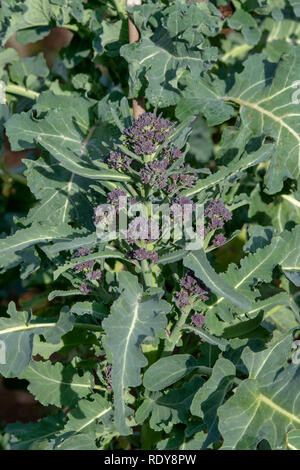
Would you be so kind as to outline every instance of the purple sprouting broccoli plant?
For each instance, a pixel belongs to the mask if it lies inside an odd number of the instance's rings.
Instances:
[[[166,160],[167,164],[167,166],[169,166],[175,162],[177,160],[178,160],[183,157],[183,153],[178,147],[171,144],[170,144],[163,148],[163,159]]]
[[[96,261],[92,259],[92,251],[82,247],[73,254],[74,259],[89,255],[90,260],[77,263],[74,270],[75,275],[81,278],[80,292],[108,305],[112,306],[111,312],[101,323],[107,337],[112,337],[112,331],[117,331],[119,335],[114,347],[122,347],[123,331],[122,326],[127,322],[127,314],[132,326],[132,301],[135,306],[142,302],[138,317],[144,318],[138,323],[137,330],[148,317],[143,315],[152,315],[147,332],[148,336],[156,321],[160,339],[164,341],[164,351],[172,353],[176,347],[181,348],[181,344],[191,344],[191,351],[197,351],[200,343],[199,336],[205,336],[203,329],[207,329],[209,325],[205,315],[209,306],[206,302],[211,299],[211,291],[202,281],[192,263],[189,266],[188,241],[185,230],[181,230],[181,238],[177,237],[178,228],[189,228],[188,223],[196,227],[197,204],[199,200],[193,197],[198,179],[198,174],[189,164],[185,163],[185,152],[172,143],[170,134],[172,130],[171,123],[150,113],[145,113],[129,128],[124,130],[121,137],[124,151],[135,154],[132,159],[122,152],[116,151],[110,152],[107,163],[115,175],[129,176],[131,181],[121,179],[115,182],[102,184],[108,189],[104,198],[102,189],[99,205],[95,207],[94,221],[97,227],[97,236],[100,232],[98,223],[109,231],[112,216],[118,226],[118,221],[126,219],[127,223],[120,229],[117,238],[103,237],[99,243],[100,247],[107,256],[100,270],[95,268]],[[204,203],[204,227],[205,237],[202,252],[214,250],[226,243],[226,237],[223,233],[225,223],[232,219],[231,212],[220,199],[201,199]],[[114,368],[110,365],[106,366],[108,360],[116,364],[116,358],[106,357],[102,372],[105,392],[110,391],[116,392],[112,379]],[[182,264],[187,268],[179,282],[179,286],[173,284],[177,276],[175,269],[182,270]],[[176,263],[182,263],[173,270],[163,258],[172,258],[174,252]],[[165,216],[162,209],[162,204],[167,204],[168,221],[164,227],[160,225]],[[168,315],[164,324],[160,316],[160,310],[167,304]],[[122,285],[121,278],[131,281]],[[112,329],[111,324],[118,315],[117,320]],[[153,301],[152,310],[147,311]],[[95,244],[91,249],[100,248]],[[199,329],[196,336],[194,327]],[[109,340],[104,348],[109,348]]]
[[[190,198],[181,196],[183,197],[176,197],[172,200],[170,208],[171,209],[172,225],[177,217],[181,218],[182,216],[183,210],[189,209],[189,213],[190,211],[191,213],[195,206],[195,203]]]
[[[95,207],[94,208],[94,221],[95,225],[99,224],[100,222],[103,223],[108,223],[109,210],[104,210],[101,206],[97,206]],[[98,210],[101,209],[100,211]]]
[[[204,301],[208,300],[208,299],[210,295],[210,291],[200,280],[195,277],[191,271],[188,271],[180,281],[180,286],[187,290],[190,294],[191,295],[197,295],[200,299]]]
[[[126,197],[127,194],[126,191],[120,189],[116,189],[108,193],[108,200],[110,203],[118,205],[119,203],[119,199],[122,197]]]
[[[175,198],[174,202],[175,204],[179,204],[179,206],[183,207],[187,205],[191,205],[194,209],[195,204],[192,200],[191,198],[182,196],[180,197]]]
[[[8,424],[0,408],[0,447],[6,450],[48,449],[59,450],[105,450],[97,455],[107,463],[118,463],[115,453],[134,450],[151,449],[151,453],[168,449],[234,450],[299,449],[300,415],[299,372],[300,363],[299,298],[299,246],[300,242],[299,193],[299,86],[300,62],[299,33],[300,1],[161,0],[85,1],[75,0],[2,1],[0,24],[2,42],[15,48],[12,33],[25,44],[47,35],[75,36],[50,70],[42,56],[22,57],[11,48],[0,50],[1,140],[0,183],[0,385],[20,379],[28,381],[28,391],[38,404],[38,422]],[[33,154],[20,166],[9,150]],[[189,455],[185,463],[194,463],[196,455]],[[125,44],[134,37],[141,36],[135,44]],[[159,221],[158,231],[149,218]],[[181,122],[171,122],[175,115]]]
[[[153,192],[156,190],[163,190],[167,194],[177,195],[182,190],[192,188],[195,184],[197,180],[197,176],[194,171],[190,166],[183,163],[177,168],[176,173],[168,173],[169,165],[169,161],[166,159],[146,163],[139,173],[141,182],[150,186]]]
[[[119,150],[110,152],[107,162],[109,167],[132,177],[132,186],[125,187],[120,185],[107,193],[106,204],[112,206],[116,210],[117,220],[121,215],[120,210],[125,202],[131,206],[138,203],[147,205],[150,200],[168,202],[170,209],[170,230],[174,236],[178,224],[182,223],[183,209],[192,215],[190,219],[193,225],[196,221],[192,214],[195,207],[195,202],[192,198],[181,193],[194,187],[198,179],[198,174],[191,166],[184,161],[184,152],[177,146],[173,144],[170,135],[172,131],[172,123],[151,113],[144,113],[129,127],[122,131],[121,139],[125,147],[139,158],[132,159]],[[127,229],[122,229],[122,238],[117,242],[119,251],[124,253],[125,258],[145,267],[145,262],[150,264],[150,269],[159,263],[161,251],[166,252],[169,248],[169,244],[163,240],[158,222],[143,212],[137,215],[136,210],[128,212]],[[210,250],[215,249],[225,244],[227,240],[222,231],[225,223],[231,219],[232,215],[221,200],[214,199],[206,201],[204,212],[204,235]],[[210,295],[209,289],[198,279],[189,270],[180,281],[180,290],[174,294],[174,301],[181,308],[192,307],[194,303],[200,300],[207,301]],[[97,216],[97,206],[95,212],[95,222],[99,222],[109,225],[109,214],[103,211],[101,217]],[[100,280],[103,273],[91,271],[86,277],[86,281]]]
[[[184,308],[190,305],[191,303],[191,299],[190,295],[188,291],[184,289],[179,290],[181,291],[175,293],[174,299],[177,304],[180,308]]]
[[[144,113],[128,128],[123,131],[121,136],[124,145],[131,152],[133,152],[140,157],[134,161],[119,151],[110,152],[108,160],[111,164],[115,162],[114,168],[131,176],[134,183],[133,189],[118,187],[108,192],[106,203],[114,208],[118,217],[123,204],[133,205],[139,202],[147,205],[150,197],[160,201],[169,202],[171,219],[171,229],[175,235],[175,221],[181,224],[182,210],[189,207],[192,215],[195,203],[190,197],[180,195],[182,191],[193,188],[198,178],[197,174],[192,167],[184,162],[184,153],[170,139],[170,133],[172,129],[172,123],[151,113]],[[159,250],[167,245],[160,241],[161,233],[157,222],[141,213],[141,215],[128,215],[128,225],[127,230],[122,229],[122,234],[126,242],[122,245],[128,259],[140,261],[145,260],[155,264],[159,261]],[[211,200],[206,204],[204,233],[212,240],[211,249],[220,247],[226,242],[226,238],[220,231],[223,227],[225,222],[231,219],[231,213],[220,200]],[[95,223],[100,222],[109,226],[109,214],[102,210],[101,216],[97,216],[97,206],[95,212]],[[187,296],[182,292],[180,304],[186,303]],[[195,218],[191,215],[191,221],[195,224]],[[155,243],[155,249],[150,245]]]
[[[127,197],[127,192],[121,189],[116,189],[108,193],[108,197],[107,202],[111,204],[119,210],[122,206],[122,199],[126,197]],[[136,198],[134,198],[130,197],[128,200],[129,204],[133,205],[137,203]]]

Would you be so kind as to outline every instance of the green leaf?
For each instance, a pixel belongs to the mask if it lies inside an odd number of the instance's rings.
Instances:
[[[277,335],[286,334],[293,329],[299,327],[299,315],[297,320],[295,313],[298,312],[298,308],[296,305],[296,312],[291,310],[292,309],[280,305],[279,301],[278,304],[271,309],[265,314],[264,319],[263,325],[268,329],[272,331],[274,338]]]
[[[299,157],[299,149],[300,141],[299,134],[298,91],[297,87],[300,65],[300,53],[298,47],[293,47],[289,55],[283,57],[277,66],[267,62],[266,54],[255,54],[246,61],[243,72],[235,76],[235,81],[225,92],[225,82],[206,80],[200,82],[191,81],[179,105],[177,115],[185,117],[186,113],[203,112],[211,125],[218,124],[230,118],[234,112],[233,106],[238,106],[242,125],[250,129],[257,136],[265,134],[272,137],[276,143],[276,151],[273,156],[265,178],[268,193],[273,194],[280,191],[286,178],[298,178],[300,174]]]
[[[116,259],[125,259],[125,256],[120,252],[116,250],[109,250],[109,249],[105,251],[101,251],[94,253],[90,255],[79,257],[75,259],[71,262],[66,263],[66,264],[61,266],[55,271],[54,272],[54,279],[57,279],[61,274],[69,269],[73,269],[78,263],[81,263],[86,261],[93,260],[98,261],[96,260],[111,259],[109,258]]]
[[[296,16],[299,17],[300,15],[300,1],[298,0],[289,0],[289,2],[293,8]]]
[[[70,226],[64,225],[52,226],[37,224],[33,224],[31,227],[19,230],[14,234],[4,239],[0,239],[0,256],[5,254],[18,252],[29,246],[45,243],[56,240],[66,239],[73,231]]]
[[[180,451],[178,450],[190,451],[201,450],[203,443],[205,439],[205,434],[203,430],[203,427],[199,426],[199,431],[190,436],[188,432],[184,432],[181,426],[174,427],[169,437],[161,441],[157,445],[157,450],[173,450]]]
[[[107,50],[109,56],[119,56],[119,50],[122,45],[128,42],[128,28],[127,23],[122,20],[113,22],[103,21],[102,24],[103,28],[103,32],[100,36],[101,40],[101,46]]]
[[[210,188],[212,188],[219,184],[223,183],[227,180],[231,180],[243,171],[264,161],[268,159],[274,154],[275,148],[272,144],[264,144],[258,151],[250,153],[249,155],[242,156],[241,159],[236,162],[231,163],[227,166],[217,171],[215,174],[211,175],[204,179],[201,179],[192,189],[185,190],[180,193],[181,196],[190,197]]]
[[[98,241],[96,231],[88,235],[84,229],[81,234],[79,232],[76,237],[71,235],[68,239],[64,240],[56,241],[55,245],[47,246],[47,254],[50,258],[55,256],[56,254],[66,250],[73,250],[77,249],[81,247],[92,248],[96,245]]]
[[[255,316],[244,321],[241,321],[241,318],[237,319],[228,326],[224,327],[224,331],[222,336],[228,339],[238,337],[243,337],[247,335],[256,329],[261,323],[264,316],[263,308],[259,313]]]
[[[130,430],[126,423],[125,419],[128,412],[125,402],[124,390],[128,387],[135,387],[141,384],[140,368],[147,366],[147,360],[141,351],[141,345],[146,337],[154,338],[156,332],[160,330],[166,326],[166,319],[165,314],[169,311],[170,307],[168,303],[161,300],[158,295],[148,298],[144,296],[143,290],[136,277],[129,273],[121,272],[119,275],[119,281],[121,293],[120,297],[116,300],[112,307],[110,316],[103,321],[103,327],[106,334],[105,346],[111,351],[113,356],[112,373],[112,385],[114,392],[115,416],[116,426],[121,434],[126,435],[130,433]]]
[[[38,81],[38,77],[45,78],[48,76],[49,72],[46,62],[42,53],[32,57],[28,57],[21,60],[10,65],[9,69],[9,73],[11,78],[14,83],[21,85],[26,85],[26,80],[29,74],[30,75],[34,76],[34,84],[40,85]]]
[[[218,359],[213,368],[212,375],[203,386],[199,388],[193,399],[191,406],[191,413],[204,419],[207,426],[208,432],[204,445],[204,449],[210,444],[218,441],[220,437],[218,426],[218,417],[217,413],[218,409],[223,403],[227,394],[231,387],[236,374],[235,367],[229,360],[222,357]]]
[[[293,192],[295,193],[283,194],[279,196],[274,199],[273,203],[267,205],[263,210],[267,210],[269,215],[272,220],[272,225],[280,232],[289,227],[291,221],[298,225],[300,224],[300,196],[298,192]],[[251,208],[253,214],[257,212],[262,209],[262,205],[261,205],[259,200],[256,199],[258,204],[253,205],[252,210]]]
[[[151,401],[151,409],[147,411],[152,414],[149,423],[151,428],[156,431],[161,431],[170,432],[174,425],[181,423],[187,423],[189,416],[190,416],[189,409],[197,388],[203,384],[204,380],[198,377],[193,377],[191,381],[183,384],[180,388],[168,390],[164,393],[157,393],[151,394],[149,401]]]
[[[75,219],[86,226],[84,218],[89,213],[91,221],[93,216],[91,205],[87,197],[87,193],[89,185],[87,179],[74,174],[65,169],[54,159],[47,155],[36,160],[23,160],[27,167],[25,174],[27,178],[27,182],[38,203],[29,213],[26,219],[27,224],[37,221],[55,224],[64,224]]]
[[[287,448],[290,450],[300,450],[300,429],[295,429],[290,431],[289,431],[287,435]]]
[[[299,251],[300,235],[300,227],[296,226],[292,232],[284,232],[282,236],[284,241],[288,244],[285,250],[285,255],[280,262],[281,267],[286,276],[298,287],[300,284],[300,275],[299,277],[300,269],[300,255]]]
[[[86,178],[103,180],[118,181],[129,181],[130,177],[114,170],[110,170],[103,164],[103,168],[100,172],[97,167],[93,167],[92,161],[95,157],[100,158],[95,141],[98,131],[99,123],[90,124],[90,107],[94,103],[81,99],[80,103],[77,99],[78,109],[71,106],[50,110],[44,119],[37,120],[33,119],[31,113],[22,113],[18,115],[14,115],[6,122],[6,130],[13,150],[19,150],[33,147],[37,144],[41,146],[46,150],[68,170],[73,174],[79,175]],[[73,183],[74,177],[70,176],[69,185]],[[100,147],[100,141],[97,146]]]
[[[15,440],[10,443],[11,450],[30,450],[37,443],[47,442],[61,432],[64,427],[64,416],[62,412],[57,414],[48,416],[40,420],[36,423],[24,423],[18,422],[10,424],[5,428],[7,432],[16,438],[16,442]]]
[[[74,289],[70,290],[64,290],[66,291],[59,290],[55,290],[49,293],[48,298],[49,301],[51,301],[58,297],[64,297],[81,295],[85,295],[78,289]]]
[[[81,400],[75,409],[71,411],[68,416],[69,420],[65,428],[66,431],[70,431],[78,433],[89,431],[91,430],[91,426],[95,428],[96,422],[112,409],[111,405],[100,395],[93,395],[93,401]]]
[[[0,55],[0,67],[1,69],[5,67],[5,65],[10,64],[12,64],[18,61],[19,60],[19,56],[16,50],[10,47],[8,47],[3,50],[1,50]]]
[[[161,265],[168,264],[178,261],[182,259],[186,256],[187,252],[186,250],[180,249],[179,250],[171,251],[168,253],[159,257],[158,264],[163,264]]]
[[[184,260],[184,266],[194,271],[195,275],[200,279],[214,292],[227,299],[234,304],[243,309],[247,310],[251,308],[251,300],[243,295],[229,284],[223,281],[222,277],[215,272],[208,261],[206,256],[203,250],[195,252],[190,252]]]
[[[292,427],[300,429],[300,416],[299,365],[287,364],[287,358],[290,353],[292,344],[292,336],[288,335],[265,350],[257,353],[253,352],[247,346],[241,356],[249,372],[249,378],[241,383],[235,393],[225,404],[220,407],[218,412],[220,423],[219,428],[224,439],[223,450],[254,449],[260,440],[265,439],[270,443],[272,449],[281,449],[285,447],[286,432]]]
[[[94,316],[92,317],[101,318],[107,313],[107,307],[103,304],[99,302],[93,301],[94,302],[90,302],[84,301],[86,302],[78,302],[72,305],[70,309],[71,312],[76,314],[77,315],[83,315],[88,314]]]
[[[82,433],[75,434],[69,433],[71,434],[64,434],[64,440],[58,445],[54,449],[54,450],[83,451],[93,451],[98,449],[95,443],[95,436],[87,434],[80,434]]]
[[[33,339],[34,335],[43,334],[49,342],[55,344],[59,343],[61,336],[73,329],[74,319],[67,310],[63,310],[57,322],[52,319],[33,319],[29,313],[25,312],[17,312],[14,302],[10,302],[8,309],[9,318],[4,317],[0,318],[0,339],[2,348],[0,350],[1,355],[0,368],[1,374],[6,377],[12,377],[19,376],[28,365],[31,359],[33,346]]]
[[[22,29],[28,28],[32,28],[36,26],[46,25],[50,22],[51,16],[50,6],[48,0],[25,0],[23,11],[19,11],[11,15],[10,19],[10,23],[5,35],[3,39],[4,42],[15,32]],[[42,35],[37,37],[39,39],[48,34],[49,30]]]
[[[86,372],[83,376],[79,376],[75,368],[58,363],[52,364],[49,362],[31,362],[31,363],[20,376],[20,377],[29,381],[28,389],[42,405],[47,405],[51,404],[60,407],[65,406],[72,407],[82,398],[90,394],[92,389],[92,379],[90,374]]]
[[[229,344],[224,338],[219,338],[214,336],[207,331],[203,328],[199,328],[189,325],[184,325],[183,328],[201,337],[204,341],[208,343],[216,346],[224,352],[227,348]]]
[[[67,4],[58,0],[54,1],[46,0],[25,0],[21,3],[11,2],[5,2],[5,9],[8,17],[6,22],[2,31],[2,36],[3,44],[17,31],[17,40],[23,44],[30,42],[35,42],[42,39],[49,34],[53,26],[62,26],[67,23],[74,17],[79,21],[84,21],[83,8],[82,3],[77,0],[74,0]],[[67,25],[70,29],[77,31],[76,25]]]
[[[177,1],[175,4],[161,11],[160,24],[155,28],[154,35],[150,33],[150,28],[143,30],[149,17],[142,24],[141,34],[142,38],[139,43],[126,45],[121,48],[121,53],[130,64],[130,77],[131,93],[135,96],[141,86],[141,80],[144,73],[147,80],[146,96],[150,103],[155,106],[164,107],[176,104],[180,97],[178,82],[181,75],[187,70],[193,76],[199,76],[202,72],[211,69],[218,56],[216,47],[210,47],[204,36],[216,33],[219,27],[219,18],[212,13],[206,4],[195,4],[187,5]],[[137,8],[134,18],[139,24],[139,12]]]
[[[93,401],[84,400],[80,400],[79,404],[68,415],[69,419],[62,435],[54,448],[56,450],[96,450],[97,448],[95,444],[97,424],[107,415],[112,408],[106,400],[101,395],[93,395]]]
[[[238,290],[253,302],[253,306],[248,312],[250,317],[258,311],[260,304],[255,305],[254,302],[258,295],[258,291],[254,289],[258,282],[262,281],[266,283],[272,280],[273,269],[278,265],[287,273],[290,272],[296,273],[299,271],[298,260],[298,251],[300,231],[298,226],[290,232],[286,231],[279,236],[273,238],[270,244],[245,257],[241,261],[241,266],[238,270],[235,264],[231,264],[225,273],[219,274],[219,278],[230,284],[234,290]],[[213,321],[214,314],[221,315],[232,308],[231,304],[223,294],[216,302],[207,308],[208,320],[207,324],[209,328]],[[269,299],[272,304],[275,300]],[[263,303],[261,307],[263,310]]]
[[[155,391],[161,390],[173,384],[197,368],[197,363],[193,356],[186,354],[176,354],[176,355],[165,357],[160,359],[149,367],[145,373],[143,383],[148,390]]]
[[[241,30],[242,33],[248,45],[253,45],[257,44],[259,40],[261,35],[261,31],[259,29],[254,17],[248,13],[242,10],[236,10],[234,14],[228,19],[228,23],[229,27],[237,30]]]

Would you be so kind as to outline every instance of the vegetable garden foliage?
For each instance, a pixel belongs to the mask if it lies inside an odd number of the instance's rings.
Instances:
[[[6,347],[6,361],[0,361],[1,376],[27,379],[29,390],[42,405],[49,406],[47,416],[36,423],[12,423],[5,428],[7,448],[16,449],[252,449],[299,449],[300,417],[299,313],[300,261],[300,130],[299,77],[300,71],[299,32],[300,2],[293,0],[217,0],[205,2],[169,1],[147,1],[126,11],[125,1],[35,0],[4,0],[1,12],[0,91],[1,131],[5,131],[13,151],[29,150],[21,168],[34,201],[28,208],[1,224],[0,265],[4,277],[17,270],[24,287],[39,286],[39,296],[20,310],[12,301],[0,321],[0,339]],[[188,251],[184,240],[100,239],[96,235],[97,207],[105,202],[114,205],[119,213],[118,196],[128,197],[131,203],[204,204],[205,240],[201,250]],[[57,25],[71,30],[75,36],[49,69],[42,54],[21,59],[15,50],[3,46],[12,33],[22,45],[42,39]],[[141,34],[138,43],[128,44],[127,14],[132,17]],[[146,113],[134,120],[130,99],[145,96]],[[17,171],[9,175],[16,183],[21,174]]]

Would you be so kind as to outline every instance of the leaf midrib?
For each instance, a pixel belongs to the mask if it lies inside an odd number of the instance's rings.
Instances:
[[[233,289],[237,289],[239,287],[256,271],[267,261],[273,254],[275,249],[277,249],[278,243],[279,243],[279,239],[277,239],[273,250],[270,253],[267,257],[263,258],[263,259],[258,265],[256,264],[254,269],[253,269],[245,276],[235,285],[234,284]],[[209,310],[215,307],[221,303],[223,300],[224,302],[225,296],[221,297],[212,305],[208,307],[208,311]],[[277,265],[279,262],[278,260],[278,262]]]
[[[291,127],[281,118],[277,116],[273,113],[258,105],[254,103],[248,102],[250,101],[239,99],[241,98],[235,98],[230,96],[226,96],[223,98],[225,102],[226,100],[234,102],[240,105],[243,105],[251,108],[262,114],[266,115],[267,116],[288,130],[296,139],[299,143],[300,145],[300,137],[296,131]]]
[[[30,370],[38,376],[42,378],[42,379],[46,379],[48,381],[62,385],[66,385],[70,387],[84,388],[88,388],[92,389],[93,388],[91,385],[87,384],[82,384],[71,382],[65,382],[60,380],[54,379],[51,377],[44,375],[43,375],[36,370],[30,366],[25,370]]]

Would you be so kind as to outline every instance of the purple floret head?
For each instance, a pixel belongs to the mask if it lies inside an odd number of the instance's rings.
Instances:
[[[132,162],[132,159],[126,155],[120,152],[112,151],[109,155],[106,160],[108,167],[114,169],[119,170],[126,171],[129,169]]]
[[[76,264],[74,269],[76,273],[79,273],[83,271],[88,271],[92,270],[94,265],[94,261],[93,260],[89,260],[82,263]],[[91,252],[88,248],[80,248],[73,254],[72,258],[74,258],[83,257],[88,255],[92,253]]]
[[[223,227],[225,222],[231,220],[232,216],[231,212],[225,207],[224,203],[220,200],[211,200],[205,209],[204,214],[209,220],[208,224],[210,229],[214,230],[219,229]]]
[[[191,319],[191,322],[195,327],[200,328],[204,325],[206,320],[204,315],[197,313],[199,314],[194,314]]]
[[[91,289],[89,285],[87,283],[83,283],[79,288],[82,293],[86,295],[90,293]]]
[[[158,257],[158,253],[153,250],[148,250],[144,248],[140,248],[140,249],[134,251],[133,254],[134,258],[140,260],[148,260],[152,262],[153,263],[157,263],[159,258]]]
[[[227,241],[226,237],[221,233],[216,235],[215,236],[213,240],[213,245],[217,247],[219,247],[225,244]]]
[[[156,116],[152,113],[143,113],[133,124],[133,125],[123,131],[123,137],[126,145],[132,149],[137,155],[141,155],[145,154],[149,155],[154,153],[159,145],[161,145],[169,134],[171,129],[172,123],[169,121]]]

